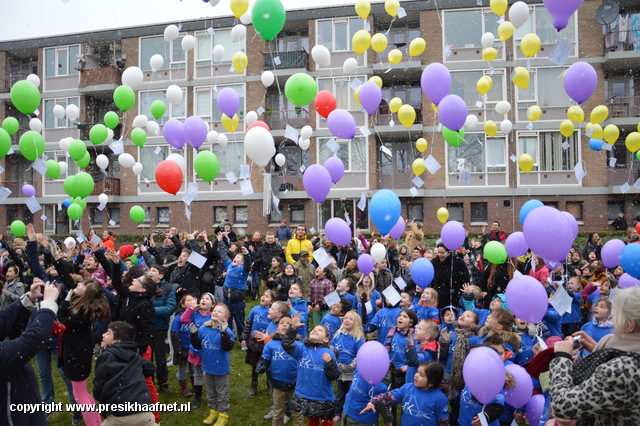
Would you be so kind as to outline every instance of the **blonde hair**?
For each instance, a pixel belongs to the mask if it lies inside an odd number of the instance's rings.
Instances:
[[[423,290],[423,291],[429,294],[431,299],[431,303],[436,306],[438,305],[438,292],[434,289],[432,287],[428,287]]]
[[[640,332],[640,287],[633,287],[624,289],[618,291],[615,298],[615,303],[613,303],[612,312],[614,327],[614,333],[617,335],[627,334],[628,322],[633,321],[637,324],[634,333]]]
[[[437,324],[433,321],[429,319],[424,319],[420,321],[420,323],[424,323],[426,327],[426,332],[431,336],[432,340],[435,340],[438,336],[439,332],[439,328]]]
[[[357,284],[357,292],[366,294],[369,297],[372,293],[375,288],[375,278],[372,272],[370,274],[365,276],[364,273],[361,277]],[[371,285],[369,289],[365,289],[363,283],[365,277],[369,277],[371,281]]]
[[[350,314],[353,316],[354,323],[353,328],[349,333],[344,327],[344,322],[340,327],[336,332],[335,335],[342,334],[353,336],[357,340],[366,338],[363,330],[362,319],[356,310],[351,310],[344,314],[345,317]]]

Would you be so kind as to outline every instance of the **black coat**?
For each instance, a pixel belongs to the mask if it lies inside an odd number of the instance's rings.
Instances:
[[[268,280],[269,269],[271,268],[271,264],[272,258],[277,257],[284,259],[284,253],[282,247],[274,243],[269,244],[264,242],[259,249],[258,249],[254,258],[254,271],[260,272],[260,276],[261,280]]]
[[[273,284],[270,286],[268,281],[267,284],[270,288],[276,292],[277,300],[286,302],[288,299],[288,292],[292,284],[295,283],[302,285],[300,278],[294,275],[290,275],[282,274],[276,278]]]
[[[62,339],[62,348],[63,370],[65,375],[69,380],[76,381],[81,381],[87,379],[91,373],[93,350],[93,341],[91,336],[92,324],[93,322],[89,316],[80,312],[72,306],[69,302],[65,300],[61,303],[58,315],[58,321],[66,327]]]
[[[470,282],[469,273],[463,260],[454,253],[450,253],[443,262],[437,256],[433,258],[432,262],[434,269],[434,278],[430,286],[438,292],[438,308],[441,309],[449,305],[456,305],[460,297],[461,293],[462,284]]]

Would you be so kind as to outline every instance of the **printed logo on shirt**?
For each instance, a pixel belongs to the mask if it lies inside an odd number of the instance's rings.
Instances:
[[[425,419],[429,419],[434,418],[430,412],[421,411],[419,407],[417,398],[413,395],[408,395],[405,399],[402,406],[403,412],[404,412],[412,416],[421,418]]]
[[[298,365],[302,368],[319,371],[324,371],[324,365],[316,365],[312,358],[305,354],[301,359]]]

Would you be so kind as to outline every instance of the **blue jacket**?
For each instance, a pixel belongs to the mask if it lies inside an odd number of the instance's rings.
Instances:
[[[308,305],[306,300],[302,298],[296,299],[288,299],[292,305],[292,309],[290,313],[292,317],[296,313],[300,313],[300,320],[302,324],[298,329],[298,333],[304,340],[307,336],[307,328],[308,316],[309,312],[307,307]]]
[[[386,339],[389,332],[397,324],[397,319],[402,309],[398,307],[394,308],[385,307],[377,311],[371,322],[365,325],[365,331],[368,333],[378,330],[377,341],[384,345],[386,343]]]
[[[446,328],[448,332],[452,332],[455,328],[454,323],[445,323],[444,318],[444,312],[448,310],[449,310],[453,311],[454,315],[454,321],[457,321],[458,316],[459,312],[459,309],[454,306],[450,305],[443,308],[440,311],[440,319],[439,330],[441,331]]]
[[[180,321],[180,315],[176,315],[172,324],[171,328],[171,332],[175,332],[178,333],[181,348],[190,348],[190,337],[189,324],[185,324]]]
[[[176,297],[174,288],[164,280],[157,284],[159,289],[162,289],[162,293],[158,296],[153,297],[152,299],[154,310],[153,322],[154,330],[169,330],[170,318],[176,308]]]
[[[545,315],[542,320],[549,330],[552,336],[557,336],[563,338],[561,327],[561,317],[554,307],[549,306]]]
[[[458,420],[459,424],[464,425],[471,425],[474,417],[481,412],[484,406],[474,398],[466,385],[465,386],[460,395],[460,408]],[[499,404],[504,406],[504,392],[500,390],[500,392],[489,405],[494,404]],[[490,426],[499,426],[499,420],[498,418],[488,424]]]
[[[605,335],[613,333],[613,325],[610,321],[606,323],[599,323],[594,319],[584,324],[580,329],[587,334],[597,342],[599,342]],[[586,355],[590,353],[584,349],[582,351],[582,356]]]
[[[227,327],[224,332],[220,332],[217,328],[213,328],[206,325],[201,325],[198,330],[198,336],[201,342],[201,349],[202,369],[205,373],[213,375],[225,375],[230,373],[230,362],[229,351],[233,348],[235,336],[231,329]]]
[[[189,307],[188,310],[184,312],[181,316],[181,322],[188,325],[192,323],[198,327],[198,328],[202,325],[207,321],[211,319],[211,315],[201,315],[200,311],[196,311]],[[200,350],[196,348],[192,345],[190,345],[190,351],[195,355],[200,356],[201,354]],[[189,315],[189,308],[192,312],[190,316],[190,321],[185,322],[185,318]]]
[[[227,259],[224,263],[226,270],[226,274],[224,284],[225,288],[226,287],[242,290],[246,290],[247,286],[247,276],[250,266],[250,261],[245,260],[245,264],[233,267],[231,259]]]
[[[361,415],[360,413],[366,406],[373,396],[387,392],[387,387],[384,383],[380,382],[374,386],[370,385],[361,377],[356,369],[354,373],[354,377],[349,390],[346,396],[343,411],[348,417],[360,423],[367,424],[378,424],[378,413],[370,411]]]
[[[580,309],[582,298],[580,292],[576,292],[574,293],[568,292],[570,295],[573,294],[573,298],[571,307],[571,311],[564,314],[561,318],[561,324],[576,323],[581,323],[582,319]]]
[[[392,396],[398,404],[402,403],[402,411],[401,424],[404,426],[438,426],[438,419],[449,419],[448,404],[448,399],[440,389],[424,390],[418,388],[412,383],[407,383],[401,387],[391,391]]]
[[[336,334],[331,342],[331,346],[337,355],[337,362],[341,364],[349,364],[354,360],[359,349],[365,343],[363,338],[355,340],[354,336],[348,334],[340,333],[341,334]]]
[[[298,368],[298,360],[293,357],[284,350],[281,340],[270,340],[265,346],[261,357],[270,363],[268,368],[271,373],[271,378],[280,382],[288,383],[292,383],[296,380]]]
[[[396,331],[393,336],[391,342],[391,347],[389,348],[390,360],[394,362],[396,369],[399,369],[407,364],[407,360],[405,350],[408,344],[407,336],[402,334],[398,331]]]
[[[438,323],[440,322],[439,313],[437,306],[424,306],[418,303],[413,309],[420,321],[424,319],[433,319]]]
[[[528,332],[518,332],[519,337],[520,336],[522,343],[520,350],[513,359],[513,363],[520,365],[524,364],[533,358],[533,347],[538,341],[535,336],[530,336]]]
[[[323,317],[320,324],[326,326],[332,338],[340,327],[342,323],[341,318],[334,315],[330,313]]]

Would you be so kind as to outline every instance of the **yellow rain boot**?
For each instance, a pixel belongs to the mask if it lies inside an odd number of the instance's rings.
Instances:
[[[229,417],[229,413],[227,412],[221,412],[214,426],[226,426],[228,422]]]
[[[219,413],[220,414],[217,410],[211,409],[210,408],[210,413],[208,417],[204,420],[203,421],[204,424],[214,424],[219,417]]]

